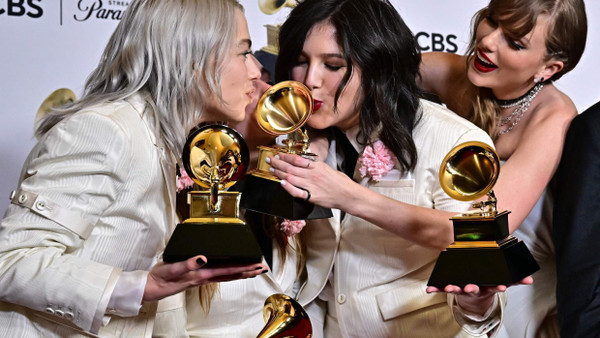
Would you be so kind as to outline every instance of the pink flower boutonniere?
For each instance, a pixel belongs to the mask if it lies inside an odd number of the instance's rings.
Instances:
[[[299,233],[303,228],[306,224],[305,220],[292,220],[284,219],[281,224],[280,228],[286,235],[290,237]]]
[[[381,140],[377,140],[371,145],[366,146],[358,161],[360,162],[360,166],[359,170],[363,178],[368,176],[373,180],[377,182],[391,170],[394,166],[394,162],[395,156],[384,144]]]
[[[176,191],[179,192],[183,190],[187,189],[193,186],[194,182],[188,175],[186,171],[182,168],[180,168],[179,171],[179,175],[177,175],[176,180]]]

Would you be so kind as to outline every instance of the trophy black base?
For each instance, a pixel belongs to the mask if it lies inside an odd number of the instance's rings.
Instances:
[[[252,175],[247,175],[241,180],[237,182],[231,189],[241,192],[241,196],[240,207],[257,212],[291,220],[303,220],[329,218],[333,216],[331,209],[322,207],[300,199],[292,197],[281,185],[280,182],[273,180]]]
[[[442,288],[449,284],[463,287],[468,284],[475,284],[482,286],[511,285],[539,270],[539,266],[523,242],[515,239],[507,244],[492,248],[449,248],[445,251],[441,252],[427,285]]]
[[[234,265],[242,265],[258,263],[262,262],[262,255],[261,250],[254,236],[250,227],[244,224],[210,223],[183,223],[178,224],[167,245],[163,254],[163,260],[168,263],[183,261],[198,255],[204,255],[207,259],[207,264],[203,267],[218,267]]]

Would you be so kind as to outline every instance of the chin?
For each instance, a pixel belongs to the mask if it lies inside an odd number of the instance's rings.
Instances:
[[[468,70],[467,73],[467,77],[470,82],[477,87],[486,87],[485,82],[481,75],[477,73],[477,71],[472,68],[473,66],[471,65]]]
[[[308,120],[307,125],[314,129],[319,130],[321,130],[326,129],[332,126],[331,124],[327,122],[317,118],[315,120],[314,115]]]

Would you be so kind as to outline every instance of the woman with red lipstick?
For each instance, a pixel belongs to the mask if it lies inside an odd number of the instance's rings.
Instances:
[[[295,155],[283,154],[270,158],[273,171],[282,181],[282,185],[292,195],[335,210],[333,219],[310,221],[304,231],[307,247],[307,282],[298,295],[300,299],[320,295],[316,301],[326,313],[325,336],[392,337],[443,337],[485,334],[497,328],[501,318],[502,299],[495,292],[506,287],[485,288],[469,285],[462,289],[450,285],[443,291],[458,293],[456,297],[442,293],[428,293],[426,284],[440,251],[452,241],[452,225],[448,218],[469,208],[471,204],[454,200],[443,192],[437,174],[444,156],[456,145],[475,140],[491,144],[491,139],[484,131],[441,106],[419,99],[420,91],[416,83],[420,54],[413,36],[389,1],[375,0],[305,0],[292,11],[280,31],[280,52],[276,66],[278,80],[291,79],[300,81],[310,88],[317,106],[308,122],[309,127],[329,132],[329,151],[322,162],[313,162]]]
[[[503,164],[499,179],[494,189],[499,208],[510,210],[509,221],[510,231],[525,242],[542,268],[533,278],[537,281],[531,286],[510,288],[504,327],[511,337],[535,336],[545,318],[555,311],[555,284],[554,250],[551,240],[552,191],[549,186],[559,161],[567,128],[578,112],[569,97],[556,88],[553,83],[576,66],[584,50],[587,31],[586,15],[583,0],[530,0],[526,1],[504,0],[493,0],[475,15],[473,22],[473,35],[466,56],[443,53],[428,53],[423,55],[420,83],[422,88],[435,94],[451,109],[487,131],[492,137]]]

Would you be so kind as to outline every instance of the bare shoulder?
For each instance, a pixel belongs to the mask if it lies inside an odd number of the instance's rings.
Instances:
[[[545,90],[540,93],[539,102],[535,108],[536,112],[532,120],[533,124],[542,124],[546,126],[549,124],[555,125],[553,124],[563,125],[570,122],[577,114],[577,108],[569,97],[550,83]]]
[[[442,52],[431,52],[422,54],[422,60],[420,70],[421,77],[420,82],[423,89],[438,94],[443,87],[448,85],[458,75],[466,76],[464,74],[466,66],[465,57],[457,54]]]

